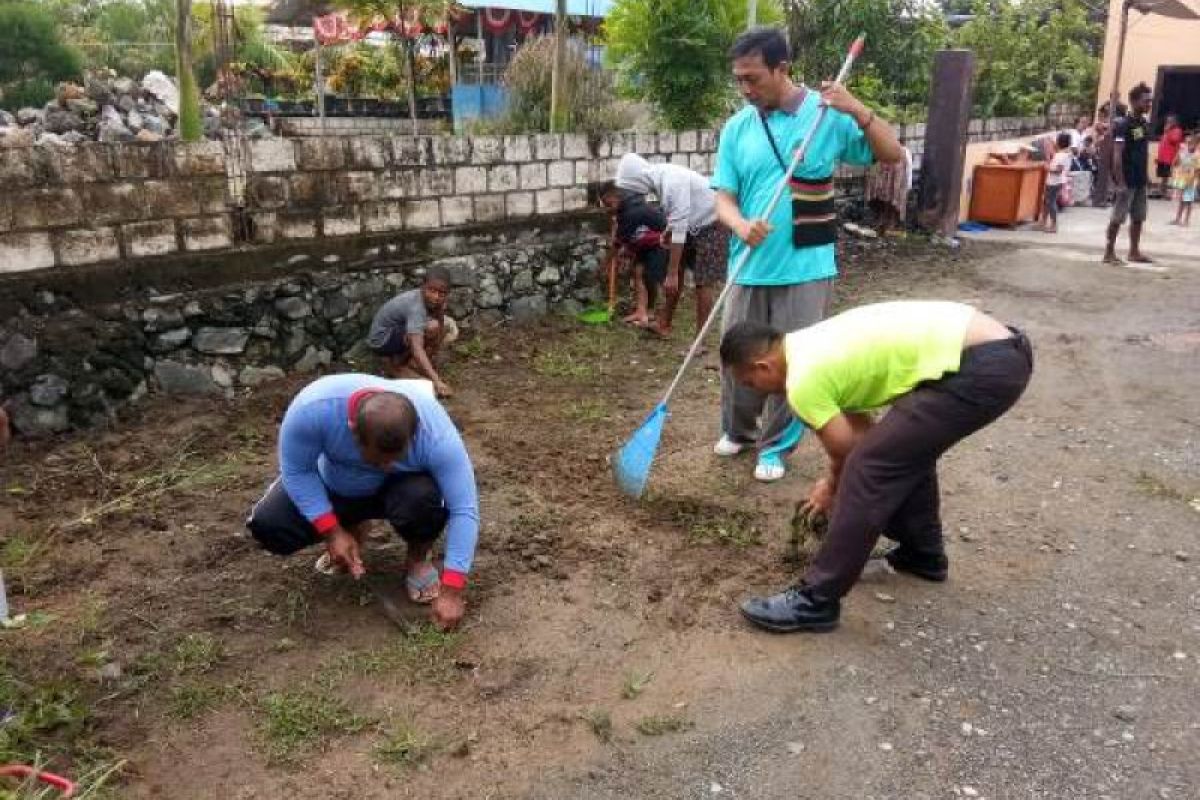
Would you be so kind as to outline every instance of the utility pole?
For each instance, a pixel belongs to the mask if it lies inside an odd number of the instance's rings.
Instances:
[[[1109,120],[1110,126],[1117,119],[1116,109],[1119,103],[1120,93],[1120,81],[1128,27],[1129,12],[1131,4],[1129,0],[1123,0],[1121,7],[1121,11],[1115,67],[1109,105]]]
[[[550,132],[554,133],[563,131],[566,116],[564,104],[566,48],[566,0],[556,0],[554,56],[552,72],[551,100],[550,109]]]
[[[752,28],[756,25],[757,9],[757,0],[748,0],[748,18],[747,29]]]

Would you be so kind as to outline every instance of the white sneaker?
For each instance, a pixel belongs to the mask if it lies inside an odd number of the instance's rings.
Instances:
[[[727,435],[723,435],[720,439],[714,446],[713,451],[716,455],[724,457],[730,457],[735,456],[742,452],[747,446],[733,440]]]
[[[777,456],[764,456],[759,459],[754,470],[754,476],[758,481],[765,482],[771,482],[776,481],[784,477],[786,473],[786,468],[782,460]]]

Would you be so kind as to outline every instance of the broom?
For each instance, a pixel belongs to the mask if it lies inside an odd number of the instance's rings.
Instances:
[[[613,467],[616,480],[622,491],[635,498],[640,498],[645,489],[664,426],[669,415],[668,403],[722,307],[730,291],[755,249],[746,246],[742,251],[725,285],[685,356],[684,360],[662,399],[614,456]],[[790,179],[804,159],[812,139],[826,117],[828,106],[822,105],[792,159],[788,168],[776,187],[762,218],[769,219],[788,185]],[[835,81],[844,84],[854,62],[862,51],[865,37],[860,35],[851,45]]]

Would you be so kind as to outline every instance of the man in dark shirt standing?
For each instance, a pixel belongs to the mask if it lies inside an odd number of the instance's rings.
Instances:
[[[1151,106],[1152,96],[1150,88],[1144,83],[1140,83],[1129,91],[1130,108],[1128,116],[1116,120],[1113,129],[1112,179],[1116,195],[1107,232],[1107,244],[1103,260],[1107,264],[1123,264],[1115,252],[1115,245],[1121,226],[1128,217],[1130,221],[1130,242],[1129,261],[1137,263],[1152,263],[1151,259],[1141,254],[1140,243],[1143,225],[1147,215],[1148,160],[1148,121],[1146,115]]]

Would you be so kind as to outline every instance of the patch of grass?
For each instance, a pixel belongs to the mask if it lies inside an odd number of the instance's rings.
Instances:
[[[287,593],[284,600],[284,624],[289,629],[301,628],[306,626],[309,620],[311,609],[310,601],[306,592],[292,588]]]
[[[221,641],[209,633],[194,633],[187,635],[175,645],[173,656],[173,669],[178,674],[201,674],[209,672],[224,658],[224,649]]]
[[[418,765],[426,760],[440,748],[434,739],[420,732],[408,723],[395,721],[385,730],[383,737],[371,751],[375,762],[398,769],[407,769]]]
[[[694,543],[713,543],[741,548],[762,545],[761,531],[755,527],[746,526],[739,518],[736,512],[730,515],[730,520],[711,519],[698,522],[688,528],[688,539]]]
[[[562,348],[555,348],[538,354],[534,359],[533,368],[536,373],[544,377],[589,380],[596,376],[596,367],[585,358],[576,355]]]
[[[452,672],[451,654],[461,639],[461,634],[444,632],[429,624],[414,626],[410,633],[398,637],[379,647],[342,654],[321,670],[323,676],[338,677],[348,673],[362,675],[394,674],[409,682],[445,680]]]
[[[613,733],[613,725],[610,713],[605,709],[590,709],[581,716],[597,739],[606,744],[611,741]]]
[[[1183,501],[1189,500],[1185,494],[1156,476],[1141,470],[1135,478],[1135,484],[1139,490],[1151,497]]]
[[[637,699],[653,679],[654,675],[653,672],[643,672],[633,671],[626,674],[621,687],[621,697],[628,700]]]
[[[269,693],[260,700],[261,719],[259,727],[263,745],[270,761],[274,763],[289,762],[323,745],[329,737],[358,733],[371,724],[372,720],[352,712],[344,702],[327,693],[304,687],[303,689]]]
[[[78,641],[81,644],[99,639],[103,636],[107,611],[107,604],[105,600],[88,591],[84,596],[78,612],[75,616],[75,624]]]
[[[656,502],[657,512],[666,516],[673,523],[681,525],[689,542],[696,545],[705,544],[715,544],[739,548],[762,545],[761,514],[692,498],[676,499],[661,498]]]
[[[0,567],[10,587],[30,583],[42,562],[42,556],[49,549],[44,541],[33,539],[21,533],[6,533],[5,539],[0,545]]]
[[[679,732],[692,728],[693,724],[680,715],[649,715],[639,720],[635,725],[638,732],[646,736],[655,736]]]
[[[454,354],[460,356],[469,361],[475,361],[485,359],[490,359],[495,352],[495,347],[481,335],[478,334],[467,339],[452,344],[452,350]]]
[[[117,488],[99,503],[85,508],[78,516],[63,523],[58,529],[64,531],[93,526],[112,516],[151,507],[161,498],[173,494],[199,490],[210,491],[229,483],[237,475],[241,465],[251,458],[247,453],[228,453],[219,460],[205,461],[189,448],[192,442],[186,440],[174,451],[176,455],[171,462],[127,480],[122,477],[106,475]]]
[[[586,423],[603,421],[609,419],[611,415],[611,410],[607,402],[600,399],[593,398],[574,401],[563,409],[564,416],[568,419],[577,422]]]
[[[113,763],[107,763],[88,768],[74,779],[75,790],[71,797],[77,800],[105,800],[118,797],[112,784],[124,768],[126,761],[120,761]],[[10,790],[5,788],[12,784],[8,783],[0,785],[0,800],[54,800],[63,796],[59,790],[37,781],[32,777],[23,781]],[[29,764],[39,771],[46,769],[47,765],[38,760]]]
[[[242,687],[234,685],[191,684],[172,686],[168,711],[169,716],[181,721],[193,719],[203,715],[228,702],[244,695]]]
[[[32,763],[41,758],[69,753],[85,731],[89,720],[88,705],[83,701],[81,688],[68,682],[39,678],[37,684],[30,683],[17,676],[4,662],[0,661],[0,711],[3,721],[0,725],[0,763]]]

